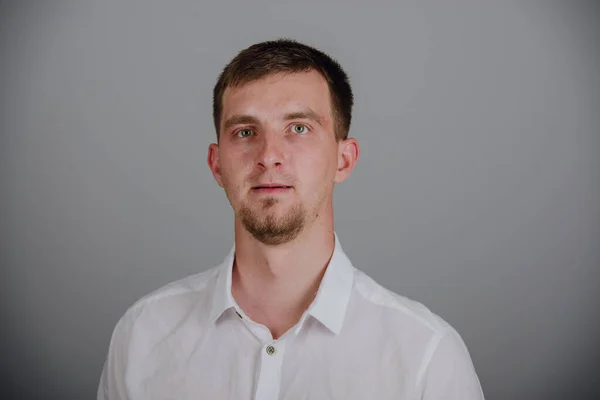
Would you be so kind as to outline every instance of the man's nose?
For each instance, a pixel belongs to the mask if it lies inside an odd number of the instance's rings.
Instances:
[[[259,165],[265,168],[281,166],[285,158],[283,138],[278,133],[268,133],[263,136],[259,144],[259,148],[257,160]]]

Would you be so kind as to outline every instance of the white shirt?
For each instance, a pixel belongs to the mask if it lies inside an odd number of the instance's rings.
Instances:
[[[352,265],[342,249],[336,234],[334,252],[313,302],[296,325],[277,340],[273,340],[268,328],[252,321],[237,305],[231,294],[232,269],[235,247],[220,266],[172,283],[142,298],[127,311],[115,327],[98,389],[98,400],[172,400],[233,399],[278,400],[330,399],[483,400],[483,394],[469,354],[459,334],[447,323],[420,304],[385,289]]]

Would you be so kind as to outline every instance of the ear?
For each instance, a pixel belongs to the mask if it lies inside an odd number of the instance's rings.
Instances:
[[[220,168],[219,159],[219,148],[218,144],[211,143],[208,149],[207,162],[210,169],[212,173],[214,178],[220,187],[223,187],[223,185]]]
[[[338,143],[338,166],[335,177],[335,182],[340,183],[346,180],[350,175],[359,158],[359,154],[360,154],[358,141],[353,138],[348,138]]]

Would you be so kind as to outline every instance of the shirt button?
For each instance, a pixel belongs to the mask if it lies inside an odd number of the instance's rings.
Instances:
[[[271,345],[270,345],[266,347],[266,353],[269,355],[274,355],[276,351],[275,347]]]

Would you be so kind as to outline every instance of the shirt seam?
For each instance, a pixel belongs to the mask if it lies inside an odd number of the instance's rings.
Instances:
[[[444,331],[434,336],[431,340],[423,356],[423,359],[415,380],[415,390],[421,385],[422,380],[423,380],[428,369],[432,359],[435,352],[438,348],[442,338],[448,333],[449,329],[444,329]]]
[[[378,307],[382,307],[396,311],[398,311],[413,318],[429,329],[433,333],[437,335],[442,334],[447,330],[447,327],[438,322],[424,317],[399,302],[398,301],[390,291],[376,282],[372,281],[373,284],[377,285],[379,290],[383,290],[386,297],[396,304],[383,304],[373,300],[366,295],[361,287],[359,287],[365,283],[357,284],[357,278],[355,275],[355,286],[360,296],[366,301]],[[418,304],[420,305],[433,317],[434,314],[425,306],[419,302]],[[366,276],[370,279],[372,278]]]
[[[127,313],[134,313],[139,310],[140,311],[147,306],[162,300],[176,296],[184,295],[192,293],[200,293],[208,287],[211,279],[218,273],[218,268],[211,268],[214,270],[202,285],[201,287],[193,288],[190,287],[186,288],[178,288],[176,293],[161,293],[164,291],[168,291],[170,286],[175,286],[184,285],[186,281],[191,280],[200,275],[206,273],[211,270],[204,271],[170,283],[139,299],[131,306]],[[139,317],[139,313],[135,318]]]

